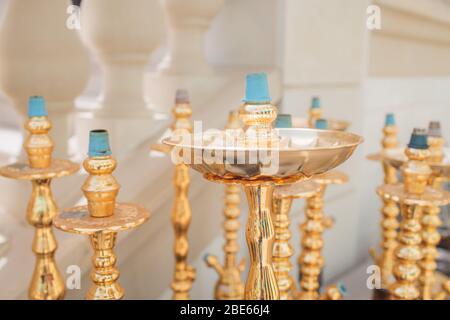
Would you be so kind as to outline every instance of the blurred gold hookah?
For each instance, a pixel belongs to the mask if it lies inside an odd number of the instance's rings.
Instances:
[[[86,294],[86,298],[90,300],[118,300],[124,297],[125,291],[118,282],[119,271],[116,265],[118,258],[114,251],[118,232],[136,228],[148,220],[150,215],[146,209],[137,205],[129,203],[120,203],[116,201],[120,186],[112,174],[117,165],[117,161],[113,158],[109,143],[109,136],[107,130],[91,130],[89,136],[89,147],[88,156],[82,165],[89,175],[81,188],[87,200],[87,205],[74,207],[63,211],[54,220],[55,226],[63,231],[77,234],[88,235],[94,252],[92,260],[93,267],[90,276],[93,283]]]
[[[314,177],[309,181],[303,181],[292,184],[280,185],[275,188],[273,198],[273,209],[275,236],[273,255],[273,265],[280,292],[280,299],[285,300],[297,299],[304,300],[338,300],[342,298],[345,288],[341,285],[333,285],[326,288],[324,294],[319,297],[319,278],[324,263],[321,254],[321,249],[323,245],[322,232],[333,225],[333,219],[324,216],[322,209],[323,205],[323,195],[328,184],[344,184],[348,179],[346,175],[338,171],[331,171]],[[290,274],[292,267],[290,259],[294,251],[290,243],[291,233],[289,229],[290,222],[289,213],[292,205],[292,201],[297,198],[306,198],[307,205],[305,213],[307,219],[300,227],[303,235],[302,240],[302,253],[299,258],[299,265],[301,272],[301,291],[296,293],[295,282]],[[292,116],[287,114],[279,114],[275,122],[275,128],[292,128]],[[328,122],[324,119],[317,119],[315,123],[315,129],[328,129]]]
[[[57,248],[57,242],[53,232],[52,223],[58,213],[58,209],[52,194],[50,186],[53,179],[74,174],[79,170],[79,165],[67,160],[57,159],[52,158],[54,144],[48,133],[52,126],[49,120],[44,98],[40,96],[34,96],[29,98],[28,111],[28,119],[24,126],[30,133],[23,144],[28,157],[28,163],[17,163],[0,168],[0,175],[9,178],[21,180],[28,180],[32,182],[32,193],[27,209],[27,220],[35,229],[32,249],[36,256],[36,262],[28,291],[29,300],[46,300],[63,299],[65,292],[64,281],[57,267],[54,256]]]
[[[180,163],[175,166],[173,180],[175,195],[171,216],[171,219],[175,237],[174,246],[175,266],[173,279],[171,286],[173,293],[172,299],[176,300],[188,300],[190,291],[196,276],[196,270],[187,262],[189,250],[188,231],[192,216],[188,196],[188,191],[190,182],[189,171],[186,165]],[[177,89],[175,99],[175,104],[172,110],[173,120],[171,127],[171,135],[181,135],[192,132],[192,125],[190,119],[192,112],[189,96],[187,91],[182,89]],[[160,144],[151,145],[152,150],[159,151],[169,155],[171,148],[166,145]]]
[[[380,223],[382,230],[381,252],[378,256],[374,248],[370,248],[370,253],[375,263],[380,267],[381,273],[381,289],[386,289],[392,280],[392,272],[394,256],[394,251],[397,245],[397,230],[399,226],[398,218],[399,214],[399,208],[397,203],[391,199],[382,198],[382,209],[381,207],[382,218]],[[396,123],[394,114],[390,113],[385,116],[385,124],[383,130],[383,137],[381,141],[382,149],[381,153],[398,148],[399,144],[397,137],[398,130]],[[381,161],[384,175],[384,185],[393,185],[398,183],[397,174],[397,170],[381,159],[383,155],[379,154],[372,154],[368,156],[368,160]],[[377,290],[375,293],[375,298],[384,298],[383,292]]]
[[[240,213],[240,185],[229,184],[225,186],[225,204],[224,213],[225,219],[223,226],[225,232],[224,236],[226,241],[223,247],[225,260],[223,268],[216,257],[212,255],[207,255],[205,259],[208,266],[213,268],[218,273],[219,278],[215,286],[215,299],[220,300],[242,300],[244,297],[244,284],[241,279],[241,274],[245,268],[245,261],[243,258],[238,265],[236,256],[239,251],[238,238],[238,234],[240,227],[239,219]],[[238,112],[234,111],[229,113],[228,123],[225,129],[238,129],[242,128]]]
[[[448,281],[443,283],[443,290],[432,297],[431,286],[434,282],[434,275],[437,243],[434,239],[439,240],[439,235],[437,231],[439,207],[450,203],[450,193],[435,188],[429,185],[433,172],[429,164],[430,153],[426,130],[415,129],[405,151],[406,159],[394,159],[387,153],[382,154],[382,159],[389,164],[401,166],[404,184],[385,184],[377,189],[377,193],[385,200],[392,200],[399,204],[402,217],[400,228],[397,238],[398,244],[394,251],[393,273],[395,280],[388,288],[391,299],[402,300],[429,299],[444,299],[448,293]]]

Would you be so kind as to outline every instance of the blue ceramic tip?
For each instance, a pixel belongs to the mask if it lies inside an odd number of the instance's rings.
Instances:
[[[395,116],[393,113],[388,113],[387,115],[386,113],[385,122],[385,126],[392,126],[396,125]]]
[[[311,103],[311,109],[316,109],[321,108],[321,102],[319,97],[313,97]]]
[[[107,131],[105,130],[92,130],[89,134],[89,145],[88,156],[93,157],[106,156],[111,155],[111,151],[109,141],[109,136]]]
[[[408,145],[409,148],[418,149],[428,149],[428,138],[425,130],[421,129],[415,128],[411,136],[410,141]]]
[[[263,103],[270,102],[271,100],[268,83],[267,75],[264,73],[258,73],[254,74],[248,74],[246,77],[246,95],[243,101],[247,103]]]
[[[183,89],[178,89],[176,92],[176,94],[175,103],[179,104],[184,103],[189,103],[189,94],[187,90]]]
[[[347,290],[343,283],[339,283],[337,287],[338,287],[339,292],[343,295],[345,295],[347,292]]]
[[[292,128],[292,118],[290,114],[278,114],[276,119],[275,122],[275,128]]]
[[[32,96],[29,98],[28,107],[28,116],[31,117],[35,117],[48,116],[48,114],[45,105],[45,101],[43,97],[41,96]]]
[[[328,128],[328,121],[325,119],[317,119],[315,123],[315,128],[318,129],[327,130]]]
[[[428,136],[431,137],[442,137],[441,126],[440,122],[438,121],[431,121],[429,124],[428,132]]]

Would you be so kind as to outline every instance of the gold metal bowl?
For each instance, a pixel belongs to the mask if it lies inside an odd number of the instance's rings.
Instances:
[[[363,138],[355,134],[338,131],[310,129],[275,129],[280,141],[276,146],[257,146],[245,143],[235,130],[208,132],[202,134],[175,136],[164,139],[163,143],[172,147],[172,161],[181,161],[195,170],[205,175],[212,175],[227,180],[247,180],[270,181],[285,180],[289,178],[296,180],[306,179],[314,175],[323,173],[341,164],[351,156],[357,146],[363,142]]]

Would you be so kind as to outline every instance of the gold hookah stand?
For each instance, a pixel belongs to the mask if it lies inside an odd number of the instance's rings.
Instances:
[[[77,234],[88,235],[92,246],[94,250],[94,254],[92,258],[93,268],[90,275],[93,282],[85,297],[89,300],[113,300],[122,299],[124,295],[124,290],[117,281],[119,277],[119,271],[116,266],[117,258],[114,249],[118,232],[127,230],[137,227],[149,219],[149,211],[139,206],[128,203],[116,203],[116,199],[120,186],[112,175],[116,167],[116,160],[112,157],[109,149],[108,134],[105,130],[95,130],[90,133],[89,157],[82,163],[89,175],[82,187],[83,192],[88,202],[87,206],[79,206],[65,210],[55,218],[54,226],[64,231]]]
[[[422,218],[424,208],[431,206],[441,206],[450,202],[450,194],[447,192],[442,192],[426,185],[432,173],[431,169],[426,161],[429,155],[425,132],[417,129],[415,129],[408,147],[405,151],[408,160],[405,163],[402,168],[404,184],[388,185],[383,185],[377,189],[377,193],[384,199],[391,200],[400,204],[402,219],[398,236],[398,245],[394,252],[395,257],[393,269],[393,274],[396,281],[389,286],[389,291],[392,299],[397,300],[412,300],[419,299],[421,295],[420,288],[417,283],[421,272],[419,264],[423,257],[422,242],[422,228],[420,219]]]
[[[291,184],[276,186],[273,197],[273,220],[275,232],[275,239],[273,249],[273,267],[277,281],[280,293],[280,300],[293,300],[296,290],[295,281],[290,273],[293,267],[290,259],[294,252],[292,245],[290,242],[292,235],[289,228],[291,221],[289,215],[293,200],[297,198],[308,198],[314,196],[321,188],[319,184],[313,181],[307,181]]]
[[[189,293],[196,276],[196,271],[187,261],[189,250],[188,231],[192,216],[188,196],[188,192],[190,180],[188,168],[184,163],[179,163],[175,165],[173,181],[175,197],[171,215],[171,219],[175,237],[174,246],[175,266],[173,279],[171,285],[174,300],[190,300]],[[187,90],[178,89],[176,92],[175,104],[172,110],[174,120],[171,129],[172,136],[181,136],[191,133],[192,129],[192,125],[190,119],[192,111]],[[170,154],[172,147],[159,143],[151,146],[152,150]]]
[[[440,207],[436,205],[425,206],[423,212],[423,216],[421,220],[422,228],[423,259],[420,263],[421,271],[420,283],[422,292],[421,296],[423,300],[445,300],[450,294],[449,288],[445,281],[442,284],[443,291],[433,294],[433,288],[436,282],[436,273],[437,265],[436,260],[438,256],[437,246],[441,238],[437,228],[443,224],[440,218]],[[443,148],[445,141],[441,134],[440,122],[430,122],[428,133],[428,140],[430,156],[427,159],[430,164],[443,164],[444,156]],[[443,191],[442,184],[449,177],[442,176],[437,172],[433,172],[428,182],[429,186],[435,189]]]
[[[397,245],[397,230],[399,226],[398,218],[399,212],[399,208],[396,202],[390,199],[382,199],[383,204],[381,209],[382,217],[381,221],[382,237],[381,246],[382,252],[378,255],[373,247],[369,250],[374,262],[381,268],[381,278],[382,288],[387,288],[392,279],[392,271],[394,255],[394,251]],[[368,155],[369,160],[381,161],[384,175],[384,185],[393,185],[398,182],[397,175],[397,170],[386,162],[382,160],[382,154],[390,150],[398,148],[399,143],[397,137],[398,129],[395,123],[394,115],[391,113],[386,115],[385,124],[383,129],[382,148],[381,154]],[[384,298],[383,291],[376,290],[375,297]]]
[[[331,171],[315,177],[312,180],[319,184],[320,188],[313,196],[306,199],[305,221],[300,226],[302,236],[301,243],[302,251],[298,259],[300,274],[300,291],[297,295],[297,300],[341,300],[345,289],[341,286],[331,286],[327,288],[322,296],[318,295],[320,286],[319,279],[324,264],[324,260],[321,253],[324,243],[322,235],[325,229],[330,228],[334,223],[332,219],[324,216],[323,207],[324,200],[323,199],[325,191],[328,185],[346,183],[348,179],[347,175],[338,171]]]
[[[223,268],[220,264],[216,256],[211,255],[207,255],[205,259],[208,266],[214,268],[220,277],[216,283],[214,297],[218,300],[242,300],[244,297],[244,284],[241,279],[241,274],[245,268],[245,261],[243,258],[238,265],[236,256],[239,251],[238,238],[238,232],[240,228],[239,218],[240,214],[240,186],[233,184],[227,184],[225,187],[225,206],[224,213],[225,219],[223,226],[225,233],[225,244],[223,248],[225,255],[225,260]],[[241,128],[238,112],[230,112],[226,129],[237,129]]]
[[[67,160],[52,159],[53,143],[48,134],[51,128],[51,124],[47,116],[42,98],[33,97],[30,101],[32,105],[31,100],[39,100],[42,105],[42,112],[30,117],[24,126],[30,133],[23,146],[29,157],[29,163],[17,163],[0,168],[0,175],[11,179],[28,180],[32,182],[32,192],[27,209],[27,221],[35,228],[35,232],[32,249],[37,258],[28,291],[29,300],[48,300],[63,299],[65,292],[64,281],[57,267],[54,256],[57,248],[57,242],[52,229],[53,220],[58,213],[58,209],[52,194],[50,186],[52,179],[66,176],[76,173],[79,169],[79,165]]]

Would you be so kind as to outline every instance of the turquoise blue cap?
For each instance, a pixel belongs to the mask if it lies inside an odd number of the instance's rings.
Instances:
[[[275,128],[292,128],[292,118],[290,114],[278,114],[276,119],[275,122]]]
[[[408,145],[409,148],[418,149],[428,149],[428,137],[426,131],[423,129],[415,128],[411,136],[410,141]]]
[[[315,127],[316,129],[320,129],[324,130],[328,129],[328,123],[327,119],[317,119],[315,123]]]
[[[105,130],[92,130],[89,134],[89,145],[88,156],[93,157],[106,156],[111,155],[111,151],[109,141],[109,136],[107,131]]]
[[[311,108],[314,109],[321,108],[321,102],[319,97],[313,97],[311,103]]]
[[[388,113],[387,115],[386,113],[385,122],[385,126],[394,126],[396,124],[395,117],[393,113]]]
[[[247,103],[261,103],[270,102],[271,100],[268,83],[267,75],[264,73],[257,73],[253,74],[248,74],[246,77],[246,95],[243,101]]]
[[[45,101],[43,97],[41,96],[32,96],[29,98],[28,107],[28,116],[31,117],[35,117],[48,116],[48,114],[45,105]]]
[[[342,295],[345,295],[347,292],[347,290],[343,283],[339,283],[337,286],[339,291]]]

